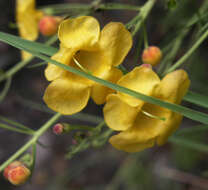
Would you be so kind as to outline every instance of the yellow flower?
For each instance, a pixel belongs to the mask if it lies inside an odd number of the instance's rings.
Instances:
[[[35,0],[16,0],[16,16],[17,24],[20,36],[25,39],[33,41],[37,39],[38,35],[38,23],[43,14],[41,11],[36,10],[35,5]],[[26,52],[22,52],[22,58],[25,59],[29,58],[32,55]]]
[[[107,124],[112,129],[121,132],[115,135],[110,138],[110,143],[116,148],[128,152],[137,152],[149,147],[155,146],[155,143],[161,145],[165,143],[170,135],[177,129],[182,119],[182,115],[162,107],[148,103],[125,94],[118,92],[115,94],[111,94],[107,96],[106,104],[104,107],[104,117]],[[121,78],[117,84],[144,94],[150,96],[172,103],[179,104],[186,93],[190,83],[187,73],[183,70],[177,70],[168,74],[161,80],[159,78],[155,72],[149,67],[141,66],[135,68],[135,69]],[[157,115],[157,119],[152,117]],[[159,119],[160,118],[165,118],[165,120]]]
[[[108,24],[100,31],[100,27],[98,22],[95,18],[88,16],[83,16],[73,19],[68,19],[62,22],[59,27],[58,34],[60,42],[60,50],[51,58],[57,61],[75,68],[80,69],[75,62],[77,62],[86,70],[90,72],[94,76],[116,83],[118,79],[122,76],[122,72],[114,66],[121,64],[130,49],[132,45],[132,38],[130,32],[126,29],[122,23],[112,22]],[[72,114],[81,111],[86,105],[90,97],[98,104],[102,104],[106,101],[106,96],[113,91],[106,87],[82,77],[66,71],[54,65],[49,63],[45,71],[46,80],[52,81],[47,88],[44,95],[44,100],[49,107],[54,110],[63,114]]]

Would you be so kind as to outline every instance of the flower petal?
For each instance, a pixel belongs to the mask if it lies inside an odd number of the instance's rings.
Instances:
[[[22,37],[25,39],[34,41],[38,36],[38,23],[37,16],[35,8],[35,0],[17,0],[17,9],[16,16],[19,32],[21,37]]]
[[[190,81],[188,77],[188,74],[183,70],[177,70],[175,71],[170,73],[165,76],[162,80],[159,86],[156,88],[154,93],[156,97],[172,103],[180,104],[181,101],[183,97],[186,93],[190,85]]]
[[[57,112],[59,112],[63,114],[70,115],[76,113],[80,111],[86,106],[90,96],[90,87],[84,84],[69,80],[68,78],[60,78],[50,83],[46,90],[43,98],[46,104],[53,110]]]
[[[134,134],[134,132],[125,131],[113,136],[109,139],[109,141],[116,149],[121,150],[128,152],[138,152],[144,150],[145,148],[149,148],[153,146],[154,146],[155,140],[154,138],[146,141],[142,143],[136,141],[132,141],[132,139],[136,138]]]
[[[96,104],[103,104],[106,100],[107,95],[114,92],[114,90],[104,86],[98,83],[94,83],[92,87],[91,96],[92,98]],[[115,83],[121,78],[123,74],[122,73],[119,69],[115,68],[110,68],[112,69],[108,70],[107,71],[102,73],[102,76],[99,77],[101,78],[108,81]]]
[[[61,45],[59,51],[51,57],[54,60],[63,64],[64,64],[68,65],[70,62],[74,53],[71,49],[66,48]],[[45,76],[48,81],[51,81],[56,79],[64,75],[67,71],[53,64],[49,63],[46,69],[45,70]]]
[[[151,96],[155,87],[160,83],[160,80],[156,73],[151,69],[147,67],[139,66],[141,67],[136,67],[134,70],[127,74],[122,77],[118,82],[118,84],[127,88],[134,90],[143,94]],[[144,103],[143,101],[135,98],[129,95],[122,93],[118,92],[119,95],[123,101],[124,101],[131,106],[138,107],[138,106],[141,107]]]
[[[83,16],[73,19],[69,19],[65,20],[60,24],[58,32],[59,40],[60,38],[61,43],[63,43],[65,47],[75,49],[90,50],[97,42],[99,38],[100,33],[100,29],[98,21],[94,18],[90,16]]]
[[[128,129],[128,128],[132,127],[133,124],[139,110],[135,107],[130,106],[121,100],[118,95],[112,94],[107,97],[107,102],[104,107],[103,111],[105,120],[108,126],[114,130],[119,130],[123,131]]]
[[[116,66],[122,63],[122,62],[131,48],[132,46],[132,38],[131,34],[125,27],[122,23],[112,22],[105,26],[101,32],[101,36],[99,41],[99,45],[102,50],[103,50],[110,61],[110,64]]]

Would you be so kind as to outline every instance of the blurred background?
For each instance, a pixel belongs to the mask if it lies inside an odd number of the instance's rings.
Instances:
[[[40,142],[46,146],[38,146],[37,153],[37,160],[32,178],[29,182],[22,186],[18,187],[13,186],[3,179],[3,176],[0,177],[0,189],[13,190],[11,189],[34,190],[40,189],[49,190],[143,190],[195,190],[208,189],[208,160],[207,131],[195,133],[189,133],[180,135],[188,140],[183,143],[178,143],[173,138],[166,145],[145,150],[139,153],[130,154],[116,150],[108,142],[102,147],[97,148],[91,147],[87,150],[77,154],[69,160],[65,159],[66,152],[73,143],[72,134],[67,134],[60,136],[55,136],[50,130],[40,138]],[[181,57],[201,35],[200,30],[205,26],[208,21],[208,15],[204,11],[202,16],[200,11],[202,6],[208,11],[208,5],[204,0],[192,1],[186,0],[180,1],[178,0],[176,6],[172,8],[168,7],[168,0],[162,0],[157,2],[146,22],[149,44],[161,47],[165,56],[171,53],[173,50],[177,36],[187,30],[187,33],[182,36],[178,50],[173,61]],[[44,91],[48,84],[44,76],[44,65],[33,69],[25,67],[14,76],[12,80],[12,84],[8,94],[0,106],[0,115],[4,116],[28,126],[33,129],[37,129],[49,119],[52,115],[49,110],[45,107],[42,99]],[[207,75],[208,67],[207,40],[200,47],[186,62],[183,67],[187,70],[191,79],[191,90],[208,96]],[[28,136],[0,129],[0,163],[2,163],[17,150],[29,140]],[[0,0],[0,6],[2,10],[0,13],[0,30],[6,32],[13,34],[18,35],[17,31],[12,25],[15,21],[15,1]],[[111,21],[117,21],[126,23],[136,15],[137,11],[109,10],[101,11],[92,14],[98,19],[102,26]],[[0,68],[6,71],[20,61],[20,51],[6,44],[0,42]],[[138,33],[134,38],[134,46],[126,59],[124,64],[127,69],[130,70],[140,63],[141,52],[137,46],[142,34]],[[37,0],[37,7],[50,4],[65,3],[90,3],[93,1],[81,0]],[[97,106],[91,100],[82,113],[91,114],[95,116],[102,117],[102,106]],[[96,126],[97,122],[84,122],[84,118],[77,117],[77,119],[69,117],[64,117],[59,120],[74,124],[86,124]],[[102,3],[125,3],[138,6],[142,5],[147,1],[137,0],[106,0]],[[180,128],[189,128],[200,124],[185,118]],[[192,16],[198,14],[198,22],[193,26],[186,26]],[[182,105],[208,113],[207,110],[192,104],[185,102]],[[42,36],[38,41],[45,41]],[[3,88],[4,83],[0,83],[0,87]],[[40,62],[37,58],[33,63]]]

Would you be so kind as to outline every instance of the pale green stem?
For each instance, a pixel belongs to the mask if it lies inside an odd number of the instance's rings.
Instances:
[[[29,128],[30,127],[25,126],[22,124],[15,121],[13,121],[5,117],[1,116],[0,115],[0,120],[1,120],[15,126],[20,128],[24,130],[31,131],[29,132],[33,132],[35,131]]]
[[[85,126],[79,125],[69,125],[69,129],[72,130],[90,130],[90,131],[94,129],[94,127]]]
[[[144,41],[144,45],[145,49],[147,49],[149,45],[148,44],[148,40],[146,28],[145,24],[143,24],[143,31]]]
[[[149,0],[142,8],[141,6],[140,13],[138,15],[138,20],[140,17],[140,20],[136,23],[133,32],[132,30],[132,35],[134,36],[140,28],[142,24],[146,19],[146,18],[150,12],[154,5],[156,1],[157,0]]]
[[[6,125],[7,124],[0,123],[0,128],[1,128],[12,131],[20,133],[29,135],[33,135],[34,133],[32,131],[28,131],[20,129]]]
[[[43,7],[39,8],[46,13],[51,15],[61,13],[72,11],[79,11],[88,10],[92,8],[93,4],[92,5],[86,4],[79,4],[69,3],[65,3],[63,4],[52,5]],[[103,10],[128,10],[139,11],[141,7],[129,5],[128,4],[110,3],[100,4],[100,6],[98,1],[98,5],[94,7],[96,7],[96,9]]]
[[[61,117],[61,114],[60,113],[56,113],[53,117],[48,120],[40,129],[36,131],[31,139],[24,145],[15,153],[7,160],[2,164],[1,164],[0,168],[0,172],[3,171],[4,168],[9,164],[16,159],[22,154],[35,143],[36,143],[36,142],[41,135],[44,134],[45,131]]]
[[[12,77],[8,77],[7,81],[6,82],[5,86],[0,95],[0,102],[5,98],[8,92],[11,85],[12,79]]]
[[[200,45],[208,36],[208,29],[198,40],[188,51],[185,55],[178,60],[175,64],[165,71],[163,75],[167,74],[168,73],[173,71],[184,63],[192,54]]]

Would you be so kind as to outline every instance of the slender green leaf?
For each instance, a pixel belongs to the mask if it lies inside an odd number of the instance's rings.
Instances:
[[[0,37],[1,41],[2,41],[11,45],[14,46],[13,44],[17,44],[23,47],[26,47],[30,49],[31,51],[40,52],[49,56],[51,56],[57,52],[57,49],[51,46],[44,44],[27,40],[21,38],[13,35],[2,32],[0,32]]]
[[[24,44],[24,47],[18,44],[19,48],[16,46],[17,44],[11,44],[14,46],[18,48],[23,49],[28,52],[41,59],[64,69],[68,71],[83,77],[94,81],[110,88],[130,95],[134,97],[153,104],[169,109],[173,111],[181,114],[190,119],[201,122],[201,123],[208,124],[208,115],[204,113],[190,109],[180,105],[173,104],[166,102],[162,101],[159,99],[144,95],[145,94],[140,93],[110,82],[99,78],[79,70],[67,65],[63,64],[51,59],[48,57],[41,54],[37,52],[33,52],[27,45],[28,44]],[[0,41],[2,37],[0,34]]]
[[[208,96],[206,96],[193,92],[189,91],[183,99],[186,101],[191,102],[191,103],[199,105],[203,107],[208,108]]]

